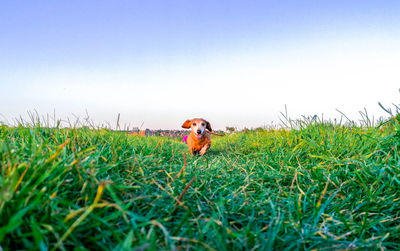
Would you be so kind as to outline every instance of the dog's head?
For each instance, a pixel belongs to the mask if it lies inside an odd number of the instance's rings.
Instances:
[[[182,128],[186,128],[187,129],[191,128],[197,139],[198,137],[199,139],[203,137],[205,129],[212,131],[212,130],[211,126],[209,122],[203,119],[197,118],[191,120],[187,120],[183,123]]]

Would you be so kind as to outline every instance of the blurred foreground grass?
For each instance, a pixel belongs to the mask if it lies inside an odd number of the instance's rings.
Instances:
[[[203,249],[217,250],[320,249],[373,248],[400,249],[400,126],[398,120],[394,119],[379,127],[364,127],[336,125],[329,123],[301,123],[297,129],[279,129],[247,131],[214,138],[211,150],[203,157],[187,155],[187,146],[176,140],[131,136],[105,130],[43,128],[39,126],[23,127],[0,126],[0,245],[4,250],[33,249],[123,250],[128,249],[146,250]]]

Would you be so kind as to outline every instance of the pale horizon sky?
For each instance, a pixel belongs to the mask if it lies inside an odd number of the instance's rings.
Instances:
[[[361,118],[358,112],[366,108],[371,117],[388,116],[378,105],[378,101],[388,107],[400,103],[400,1],[207,1],[7,1],[0,2],[0,121],[11,123],[20,116],[27,117],[27,111],[38,111],[39,115],[53,114],[62,119],[86,116],[86,110],[96,124],[108,122],[114,126],[120,112],[122,125],[154,129],[178,129],[187,118],[202,117],[210,121],[215,129],[223,129],[227,126],[251,128],[279,123],[279,116],[287,105],[289,117],[298,118],[302,115],[322,115],[326,118],[340,118],[339,110],[355,121]]]

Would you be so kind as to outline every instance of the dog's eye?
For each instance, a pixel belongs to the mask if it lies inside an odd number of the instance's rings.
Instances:
[[[194,126],[196,126],[196,123],[191,124]]]
[[[200,124],[203,126],[205,126],[205,123]]]

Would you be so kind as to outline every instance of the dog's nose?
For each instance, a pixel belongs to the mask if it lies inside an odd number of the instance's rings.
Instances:
[[[201,130],[197,130],[197,134],[201,134]]]

